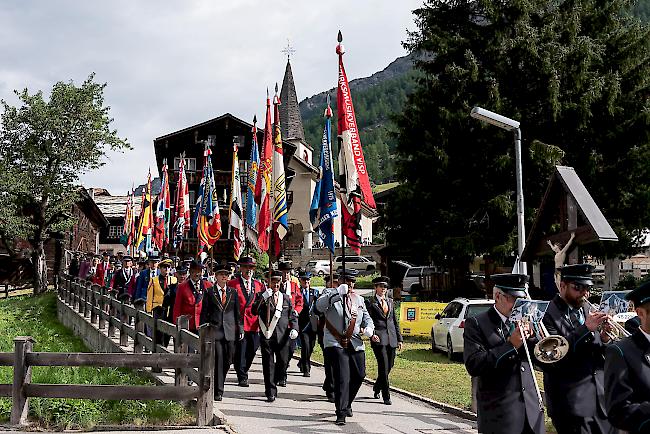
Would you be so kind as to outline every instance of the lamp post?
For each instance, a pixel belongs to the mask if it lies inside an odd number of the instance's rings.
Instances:
[[[527,274],[527,267],[526,263],[522,261],[525,239],[524,216],[524,206],[522,174],[521,151],[521,137],[520,122],[503,116],[480,107],[474,107],[471,111],[470,116],[500,128],[514,133],[516,168],[517,215],[518,233],[518,252],[519,266],[518,271],[522,274]]]

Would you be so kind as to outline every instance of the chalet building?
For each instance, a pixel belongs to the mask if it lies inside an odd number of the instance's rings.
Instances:
[[[113,196],[105,189],[99,188],[92,189],[95,202],[107,220],[108,224],[101,228],[99,236],[99,249],[102,253],[105,251],[113,255],[119,252],[126,253],[126,247],[121,243],[120,238],[123,233],[124,216],[128,199],[128,196]],[[134,213],[139,217],[141,203],[140,198],[136,193],[136,199],[134,205]]]

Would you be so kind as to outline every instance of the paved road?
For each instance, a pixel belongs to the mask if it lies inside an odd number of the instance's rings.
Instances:
[[[372,387],[364,383],[353,405],[354,416],[347,418],[347,425],[340,427],[335,425],[334,404],[327,401],[321,389],[325,371],[319,367],[312,367],[311,377],[306,378],[298,371],[295,359],[291,362],[287,388],[278,388],[278,399],[273,403],[266,403],[261,366],[261,358],[259,353],[251,369],[249,381],[252,387],[243,388],[237,387],[235,372],[229,372],[223,401],[214,403],[225,415],[233,430],[241,434],[276,433],[311,433],[318,432],[427,434],[432,433],[476,433],[476,423],[444,413],[425,404],[396,394],[392,395],[393,406],[385,406],[381,400],[373,399]]]

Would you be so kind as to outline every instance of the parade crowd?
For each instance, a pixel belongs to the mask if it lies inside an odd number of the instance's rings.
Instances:
[[[402,339],[396,317],[393,300],[387,297],[388,277],[379,277],[373,280],[375,295],[366,300],[355,292],[356,270],[346,270],[335,276],[335,283],[326,276],[326,288],[311,288],[311,273],[303,272],[296,277],[289,262],[281,262],[261,280],[255,278],[256,260],[248,256],[241,257],[237,263],[220,264],[189,258],[185,260],[165,254],[160,258],[153,256],[134,262],[134,258],[120,253],[112,259],[108,253],[100,255],[73,254],[68,271],[69,275],[112,289],[115,297],[126,302],[144,303],[145,309],[156,317],[175,324],[180,316],[189,317],[189,330],[195,333],[201,324],[212,324],[215,328],[215,401],[223,400],[225,379],[232,364],[236,373],[239,387],[249,387],[248,373],[258,350],[261,354],[266,399],[269,403],[275,401],[279,387],[287,387],[287,370],[296,346],[300,346],[299,368],[305,378],[310,376],[312,354],[317,342],[323,351],[325,378],[322,388],[328,400],[335,404],[337,425],[344,425],[347,417],[353,417],[352,404],[365,377],[365,348],[363,336],[368,336],[378,364],[378,377],[374,387],[374,399],[382,398],[384,404],[391,405],[388,377],[394,363],[396,353],[402,346]],[[159,332],[154,338],[157,344],[167,346],[171,337]]]

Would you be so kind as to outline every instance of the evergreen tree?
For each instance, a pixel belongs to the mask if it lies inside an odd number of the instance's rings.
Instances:
[[[408,239],[415,255],[440,262],[446,259],[464,265],[474,254],[489,254],[502,259],[516,251],[516,221],[514,148],[512,134],[468,117],[473,106],[480,106],[521,121],[525,203],[528,229],[555,163],[573,166],[619,236],[618,251],[628,251],[640,229],[650,226],[650,176],[649,29],[629,14],[630,2],[623,0],[569,0],[561,2],[542,0],[502,2],[493,0],[428,0],[415,14],[418,29],[409,35],[405,48],[425,55],[416,65],[422,74],[398,121],[397,170],[401,184],[395,201],[388,205],[388,242],[399,244]]]

